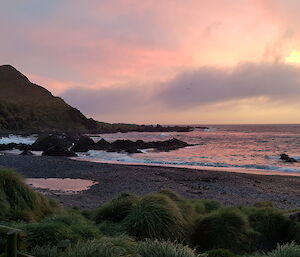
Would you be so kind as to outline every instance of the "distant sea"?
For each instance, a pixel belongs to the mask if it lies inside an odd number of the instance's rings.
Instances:
[[[143,153],[134,154],[118,153],[109,153],[102,151],[90,151],[86,153],[80,153],[78,159],[90,161],[152,165],[161,165],[185,167],[204,168],[210,167],[217,169],[257,170],[267,172],[277,171],[278,172],[291,172],[300,173],[300,163],[286,163],[281,161],[279,157],[281,153],[286,153],[292,157],[300,161],[300,125],[198,125],[210,127],[207,130],[197,129],[191,132],[154,133],[150,132],[145,133],[137,132],[106,134],[102,134],[92,138],[96,140],[103,138],[109,141],[113,141],[119,139],[153,141],[170,139],[174,137],[196,145],[168,152],[158,152],[152,149],[143,150]],[[20,141],[30,143],[34,138],[19,138]],[[0,143],[4,143],[5,139],[0,139]]]

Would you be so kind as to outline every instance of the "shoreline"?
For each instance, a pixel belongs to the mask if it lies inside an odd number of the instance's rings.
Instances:
[[[119,161],[111,161],[105,160],[105,161],[86,158],[76,157],[69,157],[69,159],[75,160],[95,163],[112,164],[120,165],[141,166],[146,166],[176,168],[181,168],[194,170],[201,171],[206,171],[210,170],[214,172],[222,172],[239,173],[246,174],[261,175],[272,176],[274,175],[279,176],[300,177],[300,173],[296,172],[275,171],[271,170],[254,169],[250,169],[231,167],[225,167],[203,166],[181,165],[166,164],[146,163],[123,162]]]
[[[32,156],[24,156],[5,154],[0,156],[0,167],[13,168],[28,178],[79,178],[92,180],[98,182],[89,189],[78,194],[66,195],[48,190],[42,190],[46,195],[57,200],[67,207],[94,208],[110,200],[123,192],[128,192],[140,195],[159,191],[163,189],[169,189],[175,191],[184,197],[193,198],[200,198],[217,200],[228,206],[239,205],[250,205],[256,202],[263,201],[273,201],[274,205],[280,208],[294,209],[300,207],[300,176],[254,174],[215,170],[211,169],[197,169],[181,167],[154,166],[137,164],[131,165],[92,162],[80,160],[76,160],[60,157]]]

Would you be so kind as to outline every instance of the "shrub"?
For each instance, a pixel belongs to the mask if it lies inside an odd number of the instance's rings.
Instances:
[[[206,257],[238,257],[237,255],[226,249],[213,249],[215,250],[210,250],[205,253],[209,256]]]
[[[28,221],[37,220],[42,218],[54,212],[57,207],[51,202],[45,197],[39,193],[35,192],[28,186],[23,182],[23,177],[11,170],[5,169],[0,169],[0,205],[1,211],[0,218],[3,220],[23,220]]]
[[[249,242],[251,242],[255,234],[250,228],[247,217],[240,211],[236,209],[221,209],[220,211],[209,214],[199,219],[196,223],[194,231],[192,232],[191,239],[192,244],[196,246],[200,250],[206,251],[211,249],[222,248],[229,249],[235,251],[245,251],[249,249]]]
[[[106,257],[124,257],[128,256],[133,257],[135,256],[136,242],[128,237],[114,237],[116,238],[103,237],[102,239],[83,242],[79,242],[73,247],[66,250],[60,257],[93,257],[97,256]]]
[[[137,203],[124,220],[124,226],[128,234],[133,236],[139,239],[151,238],[152,239],[163,239],[182,240],[186,233],[186,222],[182,215],[180,210],[176,204],[169,197],[159,194],[154,194],[152,195],[148,195],[144,197],[139,201]]]
[[[293,243],[289,244],[287,244],[280,246],[279,244],[276,249],[270,252],[265,254],[261,254],[253,256],[254,257],[299,257],[300,255],[300,246]]]
[[[248,210],[249,219],[251,227],[256,231],[260,233],[260,235],[257,240],[256,245],[259,249],[268,250],[275,248],[278,243],[284,242],[287,238],[290,222],[286,216],[280,211],[276,209],[270,208],[252,208]]]
[[[122,221],[133,207],[133,206],[138,200],[139,199],[135,196],[130,194],[125,194],[125,193],[120,195],[120,196],[96,210],[95,216],[95,220],[97,224],[103,221],[118,222]]]
[[[176,244],[171,242],[166,241],[162,242],[155,240],[154,241],[150,240],[146,240],[145,242],[141,242],[138,247],[137,250],[141,257],[194,257],[198,256],[195,252],[195,251],[188,247],[180,244]]]

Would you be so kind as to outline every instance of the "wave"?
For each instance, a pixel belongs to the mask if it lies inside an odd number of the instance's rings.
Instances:
[[[290,168],[268,165],[261,165],[251,164],[239,165],[229,164],[222,162],[208,162],[176,161],[172,161],[160,160],[148,158],[135,158],[134,155],[128,155],[120,153],[108,153],[104,151],[92,150],[86,153],[79,153],[79,156],[75,159],[83,159],[89,161],[94,161],[123,163],[140,164],[168,165],[177,166],[205,167],[226,168],[234,168],[243,169],[247,170],[252,169],[264,171],[274,171],[287,172],[300,173],[300,168]]]
[[[27,137],[23,136],[13,135],[9,135],[0,138],[0,144],[7,144],[12,143],[21,144],[25,144],[32,145],[35,141],[37,137],[32,135],[32,136]]]

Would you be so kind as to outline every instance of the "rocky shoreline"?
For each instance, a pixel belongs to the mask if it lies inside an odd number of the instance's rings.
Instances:
[[[92,208],[100,205],[110,200],[114,197],[123,192],[129,192],[141,195],[165,189],[173,190],[186,197],[195,198],[215,199],[226,205],[249,205],[261,201],[273,201],[275,206],[282,208],[294,209],[300,207],[300,177],[267,175],[259,175],[207,170],[196,170],[184,168],[162,167],[97,163],[73,160],[62,157],[34,156],[20,156],[9,154],[0,155],[0,166],[15,169],[26,177],[35,178],[79,178],[97,181],[98,183],[80,194],[68,195],[50,191],[44,190],[45,194],[59,201],[65,206],[72,207],[77,206],[83,208]]]

